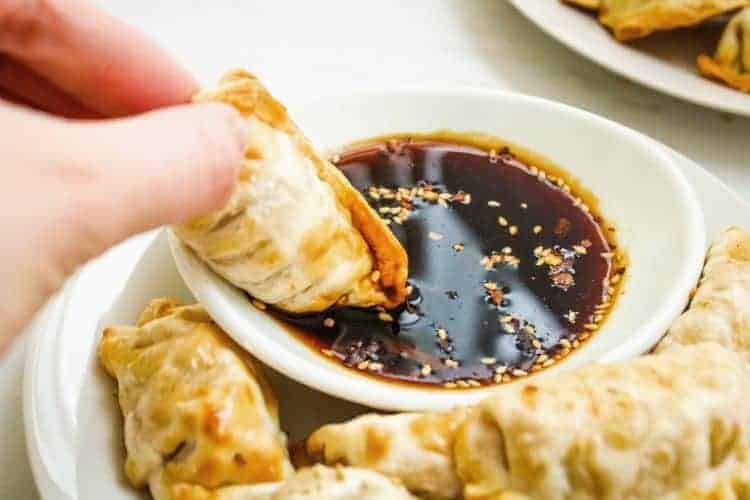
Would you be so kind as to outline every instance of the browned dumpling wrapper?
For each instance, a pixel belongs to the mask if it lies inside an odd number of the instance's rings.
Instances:
[[[563,2],[579,7],[589,10],[596,11],[600,8],[601,4],[601,0],[562,0]]]
[[[656,31],[669,30],[696,25],[711,17],[719,15],[748,5],[748,0],[601,0],[599,21],[611,29],[616,39],[623,41],[631,40],[644,37]]]
[[[155,500],[217,498],[229,498],[221,491],[232,486],[282,481],[294,473],[286,450],[286,438],[280,430],[276,400],[253,360],[226,336],[199,305],[183,306],[170,299],[158,299],[151,302],[134,326],[117,326],[106,328],[99,347],[99,358],[108,373],[117,379],[119,404],[124,418],[124,438],[127,454],[124,472],[135,487],[149,486]]]
[[[293,313],[319,312],[335,305],[393,307],[405,300],[408,262],[405,251],[386,225],[336,167],[319,156],[288,115],[286,110],[253,75],[243,71],[233,71],[223,77],[217,89],[200,93],[195,101],[220,101],[234,106],[246,120],[249,128],[249,143],[236,187],[228,203],[220,210],[189,222],[175,229],[180,239],[221,276],[263,302]]]
[[[699,56],[697,62],[701,73],[708,77],[721,81],[734,88],[744,92],[750,92],[750,6],[733,17],[725,29],[714,56],[703,55]]]

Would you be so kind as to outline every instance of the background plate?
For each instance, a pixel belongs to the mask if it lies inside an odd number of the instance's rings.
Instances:
[[[129,241],[86,266],[56,299],[49,304],[43,319],[33,333],[27,359],[24,384],[24,416],[28,449],[34,474],[44,500],[114,500],[143,498],[126,485],[121,470],[123,452],[120,433],[120,420],[113,396],[114,385],[102,372],[94,361],[94,349],[101,323],[130,322],[151,297],[167,293],[189,300],[189,293],[179,277],[172,261],[164,233],[152,233]],[[271,372],[270,377],[280,401],[283,426],[293,442],[324,422],[343,420],[367,409],[320,394]],[[729,224],[750,227],[750,206],[717,179],[683,156],[670,151],[697,193],[704,210],[708,237],[712,239]]]
[[[750,95],[734,90],[700,76],[695,63],[697,56],[702,53],[713,54],[727,18],[720,18],[695,28],[658,33],[626,45],[616,41],[605,28],[598,23],[594,15],[564,4],[557,0],[509,0],[518,10],[549,35],[575,51],[608,69],[626,78],[679,98],[719,110],[750,116]]]

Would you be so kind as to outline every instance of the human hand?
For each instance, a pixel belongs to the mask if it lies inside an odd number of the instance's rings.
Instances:
[[[0,0],[0,149],[2,153],[0,195],[0,351],[77,266],[128,236],[162,224],[178,222],[221,206],[231,192],[244,147],[244,125],[235,111],[222,104],[176,105],[188,102],[198,88],[193,78],[137,31],[79,0]],[[150,110],[167,106],[176,106],[159,112]]]

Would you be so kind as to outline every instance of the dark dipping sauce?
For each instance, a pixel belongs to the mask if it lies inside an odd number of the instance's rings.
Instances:
[[[394,311],[336,308],[319,315],[281,318],[299,327],[298,334],[310,345],[351,368],[392,380],[454,388],[508,382],[556,363],[582,343],[603,321],[625,267],[619,265],[609,229],[563,179],[526,163],[506,148],[492,150],[436,140],[399,138],[366,144],[336,156],[333,160],[385,221],[408,252],[411,293],[406,304]]]

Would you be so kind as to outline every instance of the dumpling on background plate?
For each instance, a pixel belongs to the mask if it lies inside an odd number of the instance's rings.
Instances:
[[[722,81],[728,85],[744,92],[750,92],[750,6],[734,16],[727,26],[721,38],[714,56],[702,55],[698,57],[697,63],[701,73],[708,77]]]
[[[600,22],[611,29],[615,38],[621,41],[633,40],[647,36],[656,31],[669,30],[698,24],[711,17],[725,13],[749,4],[748,0],[601,0],[599,16]]]

